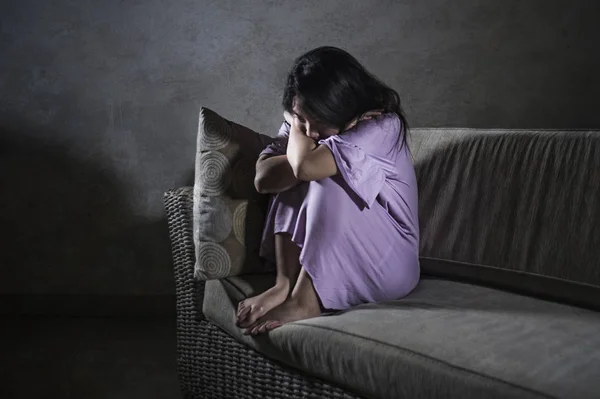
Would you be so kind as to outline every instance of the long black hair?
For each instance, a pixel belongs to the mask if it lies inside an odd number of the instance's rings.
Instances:
[[[307,52],[296,59],[288,75],[283,95],[283,109],[293,114],[293,104],[295,98],[303,112],[315,120],[342,131],[355,118],[360,117],[370,110],[381,109],[385,112],[395,112],[403,123],[398,134],[397,146],[401,142],[400,148],[407,144],[407,137],[409,126],[401,106],[400,98],[397,92],[382,82],[368,71],[351,55],[342,49],[330,46],[323,46]]]

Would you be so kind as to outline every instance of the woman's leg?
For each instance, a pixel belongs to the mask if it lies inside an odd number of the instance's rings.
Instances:
[[[286,233],[281,234],[275,234],[274,238],[275,242],[275,252],[277,276],[275,286],[261,294],[244,300],[239,303],[238,308],[236,324],[240,327],[246,328],[253,324],[259,318],[278,305],[285,301],[288,297],[296,284],[301,267],[299,262],[300,248],[291,240],[291,236]]]
[[[318,297],[310,277],[304,268],[302,268],[295,286],[291,294],[284,302],[267,313],[244,331],[246,335],[250,334],[254,335],[264,333],[289,322],[316,317],[321,315],[321,308]]]

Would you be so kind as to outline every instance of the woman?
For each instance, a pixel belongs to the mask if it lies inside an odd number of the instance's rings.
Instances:
[[[419,233],[417,211],[417,184],[406,137],[408,125],[402,111],[398,94],[365,70],[358,61],[345,51],[332,47],[320,47],[303,55],[296,60],[288,76],[283,98],[284,122],[275,141],[262,152],[257,162],[255,184],[258,192],[273,194],[267,217],[260,255],[276,262],[277,276],[275,286],[263,293],[239,303],[236,324],[245,329],[244,333],[253,335],[267,332],[288,322],[319,316],[324,311],[345,309],[363,303],[397,299],[407,295],[418,283],[420,271],[418,259]]]

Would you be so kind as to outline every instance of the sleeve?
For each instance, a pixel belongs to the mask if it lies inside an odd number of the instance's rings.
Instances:
[[[290,131],[291,126],[287,122],[283,122],[280,128],[278,133],[273,142],[268,145],[260,154],[260,156],[267,155],[271,156],[284,155],[286,154],[289,137]]]
[[[351,129],[341,134],[332,136],[320,141],[319,144],[325,145],[331,150],[341,175],[352,191],[359,196],[367,208],[370,208],[381,191],[386,180],[393,171],[397,152],[395,143],[399,133],[400,125],[400,119],[394,114],[386,114],[379,118],[361,122]]]

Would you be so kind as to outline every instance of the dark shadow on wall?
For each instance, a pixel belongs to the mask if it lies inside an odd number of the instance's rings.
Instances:
[[[193,187],[195,182],[195,172],[193,167],[186,175],[184,179],[183,178],[184,186],[187,187]],[[173,188],[179,188],[177,187],[170,187]]]
[[[99,315],[149,313],[165,314],[174,312],[174,285],[167,225],[165,220],[149,221],[137,216],[127,198],[128,188],[117,176],[110,163],[96,163],[85,161],[67,147],[49,138],[60,137],[59,132],[0,127],[0,181],[2,195],[0,201],[0,224],[4,230],[0,255],[0,294],[4,299],[0,313],[35,313],[76,314],[90,312]]]

